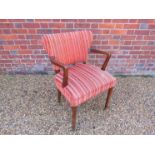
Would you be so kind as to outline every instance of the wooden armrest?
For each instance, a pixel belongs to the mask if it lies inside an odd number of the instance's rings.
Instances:
[[[96,49],[90,49],[90,53],[98,54],[102,54],[107,56],[106,57],[105,61],[102,66],[101,69],[104,70],[106,69],[108,63],[111,56],[111,54],[107,52],[98,50]]]
[[[69,69],[68,65],[65,65],[56,60],[55,57],[49,57],[52,64],[53,64],[63,69],[63,81],[62,86],[64,87],[68,85],[68,67]]]

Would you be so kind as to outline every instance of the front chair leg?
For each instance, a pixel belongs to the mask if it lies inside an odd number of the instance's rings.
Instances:
[[[60,104],[61,100],[61,93],[57,88],[58,94],[58,101]]]
[[[106,110],[108,108],[110,104],[109,103],[112,93],[113,89],[113,87],[109,89],[108,92],[106,101],[105,108]]]
[[[72,129],[75,130],[76,122],[76,117],[77,107],[72,107]]]

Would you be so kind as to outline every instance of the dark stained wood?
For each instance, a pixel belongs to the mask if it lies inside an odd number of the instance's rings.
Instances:
[[[60,104],[61,100],[61,93],[57,88],[58,94],[58,101]]]
[[[50,57],[50,59],[51,63],[63,69],[63,81],[62,86],[64,87],[68,85],[68,67],[69,69],[68,65],[65,65],[57,61],[54,57]],[[58,73],[60,71],[58,70],[54,72]]]
[[[108,92],[106,101],[105,105],[105,109],[109,108],[110,102],[109,102],[112,95],[113,87],[109,89]]]
[[[101,69],[104,70],[106,69],[108,63],[111,56],[111,54],[107,52],[94,49],[90,49],[90,53],[101,54],[106,55],[106,57],[105,61],[102,66]]]
[[[77,107],[72,107],[72,129],[75,130],[76,124],[76,117]]]

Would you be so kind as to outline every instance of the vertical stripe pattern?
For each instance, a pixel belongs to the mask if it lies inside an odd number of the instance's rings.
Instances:
[[[83,103],[89,99],[110,88],[115,86],[116,82],[116,79],[106,71],[103,71],[99,68],[92,65],[77,63],[79,64],[77,64],[69,69],[69,75],[68,84],[64,89],[62,86],[63,77],[63,73],[61,72],[56,75],[54,79],[57,87],[65,97],[66,97],[70,104],[70,106],[74,107],[79,105]]]
[[[89,49],[92,41],[92,32],[90,31],[76,31],[74,32],[62,33],[47,35],[43,36],[43,45],[49,56],[54,56],[60,62],[64,64],[74,64],[78,62],[82,62],[87,60],[88,52],[88,47]],[[57,68],[56,66],[55,70]]]

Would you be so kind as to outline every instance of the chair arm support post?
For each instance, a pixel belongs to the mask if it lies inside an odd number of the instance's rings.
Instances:
[[[90,53],[99,54],[107,55],[106,56],[106,58],[101,68],[103,70],[105,70],[109,61],[109,60],[111,57],[111,53],[105,52],[106,51],[102,51],[95,49],[90,49]]]
[[[63,81],[62,86],[65,87],[68,85],[68,66],[63,64],[59,62],[53,57],[49,57],[52,64],[53,64],[63,69]]]

